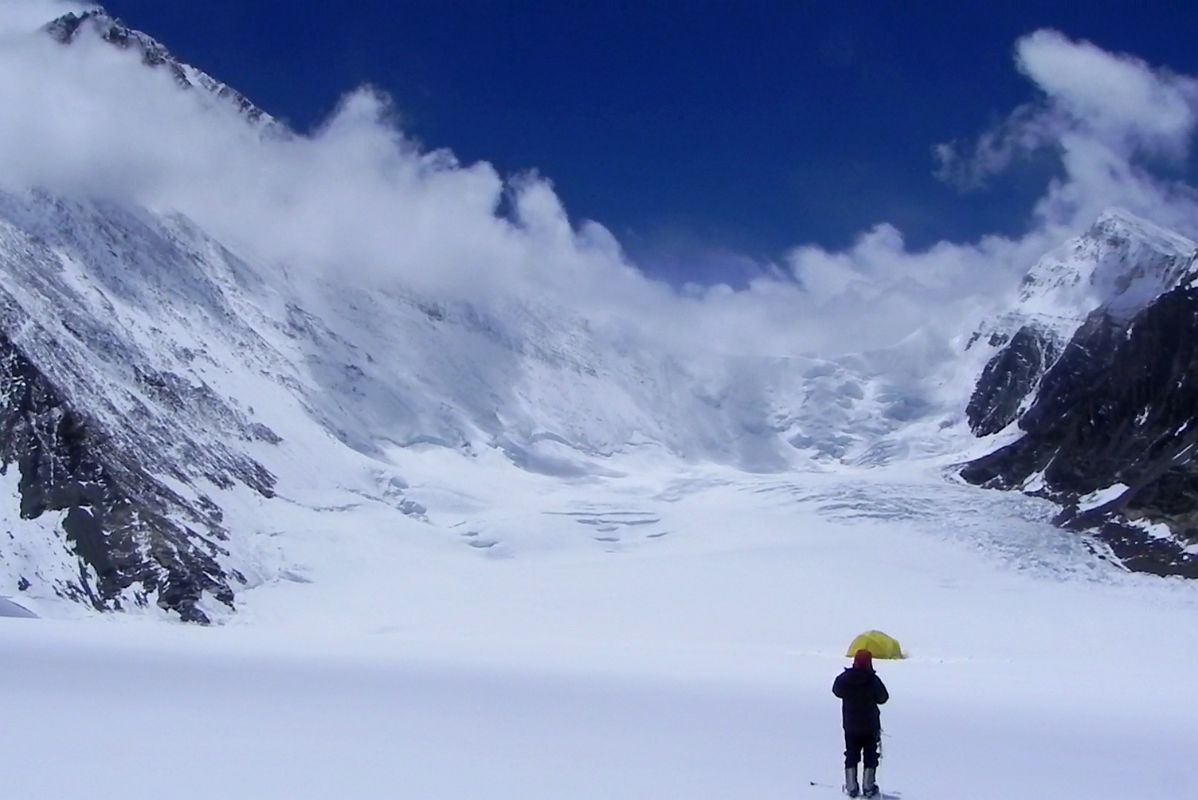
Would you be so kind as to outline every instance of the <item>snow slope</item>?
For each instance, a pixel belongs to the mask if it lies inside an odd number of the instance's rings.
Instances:
[[[365,507],[390,526],[415,516],[438,526],[437,497],[426,503],[407,498],[406,452],[430,447],[502,459],[528,472],[572,480],[609,472],[605,457],[650,450],[675,463],[713,462],[752,472],[825,468],[843,463],[884,464],[912,455],[951,451],[955,439],[938,432],[937,418],[948,406],[927,371],[926,342],[913,338],[884,353],[834,359],[806,356],[771,358],[673,350],[630,329],[593,320],[546,298],[497,295],[485,305],[427,297],[399,286],[344,285],[334,278],[244,260],[183,217],[108,202],[25,192],[0,194],[0,264],[3,331],[90,428],[95,439],[115,446],[128,471],[145,473],[156,497],[224,571],[230,594],[279,575],[280,564],[259,543],[297,506],[310,512],[292,530],[325,529],[327,512]],[[31,597],[104,595],[103,607],[141,606],[153,588],[130,579],[92,590],[97,567],[86,563],[82,574],[52,525],[18,516],[10,503],[2,524],[25,532],[31,548],[4,557],[4,585],[25,584]],[[209,617],[229,612],[219,590],[203,584],[195,607]]]
[[[1198,604],[1190,584],[1131,575],[1087,556],[1077,538],[1047,525],[1048,504],[1020,496],[942,484],[939,474],[900,470],[751,477],[734,470],[701,467],[682,475],[637,457],[623,465],[628,476],[568,484],[501,467],[471,474],[430,450],[429,474],[458,476],[446,486],[412,487],[413,497],[458,491],[463,521],[500,541],[489,549],[426,534],[395,547],[395,532],[348,519],[322,543],[310,537],[304,581],[282,581],[247,592],[243,611],[227,625],[202,630],[130,616],[82,621],[0,620],[9,655],[0,664],[8,788],[16,797],[123,796],[130,784],[168,786],[176,798],[228,797],[645,798],[834,797],[839,774],[839,708],[829,689],[853,634],[880,626],[901,639],[911,658],[878,666],[891,691],[880,780],[889,796],[907,798],[1009,798],[1081,793],[1088,797],[1192,796],[1184,765],[1198,728],[1192,705],[1167,688],[1196,656],[1184,635]],[[466,506],[498,494],[577,516],[527,511],[492,520]],[[63,752],[71,753],[72,769],[53,769]]]

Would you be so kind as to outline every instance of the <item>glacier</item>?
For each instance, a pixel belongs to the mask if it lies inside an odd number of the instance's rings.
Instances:
[[[1185,575],[1196,555],[1187,526],[1191,399],[1181,323],[1194,316],[1194,242],[1117,208],[1030,264],[1025,281],[954,331],[930,324],[882,348],[780,353],[751,340],[734,349],[572,305],[535,282],[461,293],[270,257],[168,205],[57,187],[5,186],[0,192],[0,540],[0,589],[42,619],[1,617],[7,791],[19,797],[116,796],[138,786],[166,787],[176,797],[713,798],[834,797],[840,772],[839,710],[828,689],[852,637],[879,627],[903,640],[909,657],[877,666],[891,689],[880,781],[887,798],[1181,795],[1191,783],[1184,769],[1198,723],[1187,704],[1160,690],[1161,675],[1184,675],[1197,652],[1185,639],[1198,599]],[[53,22],[47,32],[65,47],[113,46],[208,108],[242,119],[253,138],[287,139],[286,128],[222,82],[178,61],[152,38],[95,9]],[[1076,435],[1097,408],[1120,410],[1090,439]],[[1170,369],[1136,371],[1165,352]]]

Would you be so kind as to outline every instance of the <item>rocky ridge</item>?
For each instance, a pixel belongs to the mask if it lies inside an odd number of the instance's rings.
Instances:
[[[269,115],[236,90],[205,73],[177,59],[165,46],[146,34],[129,27],[101,7],[81,12],[71,12],[51,22],[46,28],[46,32],[57,41],[65,45],[70,45],[85,36],[94,36],[118,48],[139,53],[143,63],[151,68],[168,70],[178,85],[185,90],[198,90],[220,101],[232,104],[253,124],[278,133],[284,133],[283,127]]]
[[[969,421],[976,435],[987,436],[1009,428],[1019,438],[964,466],[960,474],[969,482],[998,489],[1020,489],[1051,498],[1063,507],[1057,522],[1068,527],[1094,531],[1127,567],[1153,572],[1198,577],[1198,462],[1194,461],[1198,410],[1198,291],[1195,286],[1198,245],[1121,211],[1105,214],[1090,231],[1044,259],[1029,274],[1020,297],[1021,308],[1009,317],[1023,324],[986,365],[969,404]],[[1058,312],[1046,322],[1046,309]]]

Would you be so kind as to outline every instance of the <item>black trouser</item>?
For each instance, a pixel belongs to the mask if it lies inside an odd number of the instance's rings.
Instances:
[[[845,731],[845,738],[846,745],[845,754],[845,768],[855,768],[864,755],[863,761],[866,769],[877,767],[879,762],[878,749],[879,732],[858,733]]]

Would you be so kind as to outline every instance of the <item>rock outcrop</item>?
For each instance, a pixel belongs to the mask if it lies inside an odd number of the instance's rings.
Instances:
[[[1055,360],[1050,345],[1024,328],[986,366],[970,404],[970,421],[977,435],[994,434],[1016,420],[1020,438],[965,466],[960,473],[970,483],[1001,489],[1020,489],[1049,497],[1061,504],[1060,524],[1095,532],[1128,567],[1151,572],[1198,577],[1198,350],[1198,289],[1194,284],[1194,254],[1180,237],[1171,238],[1166,253],[1150,246],[1163,238],[1153,229],[1142,235],[1123,215],[1116,236],[1108,218],[1086,236],[1123,253],[1123,273],[1106,276],[1113,293],[1096,295],[1097,306],[1086,316]],[[1033,398],[1024,411],[1018,410],[1025,397]]]

